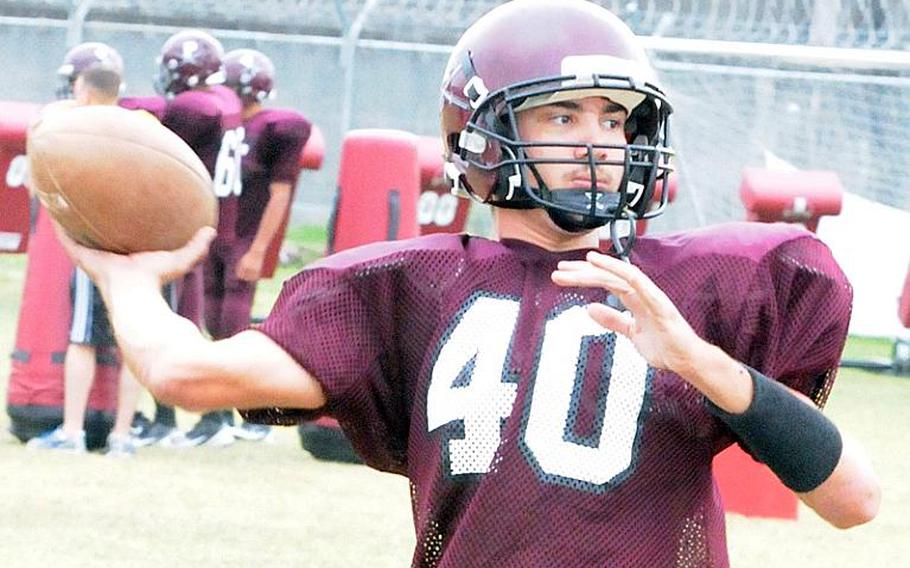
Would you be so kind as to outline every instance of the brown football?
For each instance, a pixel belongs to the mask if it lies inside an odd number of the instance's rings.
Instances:
[[[215,227],[217,222],[217,202],[213,192],[212,178],[198,156],[184,141],[145,112],[128,110],[113,106],[83,106],[47,111],[30,127],[27,140],[27,155],[30,172],[30,186],[51,215],[75,241],[90,247],[121,253],[155,250],[173,250],[185,244],[199,228],[206,225]]]

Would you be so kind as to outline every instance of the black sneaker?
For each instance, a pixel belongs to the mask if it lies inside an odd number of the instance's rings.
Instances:
[[[184,441],[181,445],[183,447],[210,446],[215,447],[222,447],[230,445],[235,441],[233,427],[223,422],[219,419],[215,419],[203,417],[196,424],[192,429],[185,434]]]
[[[153,424],[142,412],[136,412],[131,423],[130,434],[135,437],[143,435]]]

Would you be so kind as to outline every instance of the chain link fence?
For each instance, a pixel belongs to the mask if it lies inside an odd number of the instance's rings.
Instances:
[[[745,217],[737,195],[742,167],[764,165],[772,155],[802,169],[825,169],[837,171],[848,191],[902,209],[910,209],[910,189],[902,174],[910,165],[910,57],[908,53],[910,0],[599,0],[601,4],[624,18],[641,37],[675,106],[674,143],[679,153],[680,193],[669,214],[656,220],[654,231],[672,230]],[[438,85],[449,49],[466,26],[499,2],[486,0],[234,0],[179,2],[146,0],[0,1],[0,67],[15,70],[15,80],[0,83],[0,100],[48,101],[56,87],[54,72],[67,47],[78,41],[104,41],[123,53],[129,94],[150,94],[155,56],[166,37],[181,27],[209,28],[229,49],[252,46],[273,58],[279,72],[277,104],[297,108],[318,124],[326,135],[327,157],[322,171],[303,176],[294,215],[299,219],[326,220],[334,193],[341,141],[347,128],[398,128],[429,136],[437,135]]]
[[[370,14],[361,34],[363,38],[423,43],[452,44],[466,26],[501,1],[493,0],[273,0],[196,0],[192,2],[171,2],[163,0],[2,0],[0,4],[0,14],[11,16],[65,19],[83,9],[86,21],[124,22],[311,35],[342,36],[369,5]],[[639,35],[787,44],[829,45],[843,47],[905,48],[910,37],[907,25],[910,9],[906,0],[595,0],[623,18]]]

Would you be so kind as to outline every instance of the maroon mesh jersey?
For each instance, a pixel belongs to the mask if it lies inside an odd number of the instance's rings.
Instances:
[[[241,239],[254,237],[270,196],[269,185],[273,182],[286,182],[293,185],[298,178],[300,153],[310,135],[311,123],[298,112],[288,109],[264,109],[244,122],[246,144],[249,148],[242,162],[242,190],[240,195],[223,198],[220,204],[222,209],[228,206],[237,207],[235,234]]]
[[[229,132],[237,132],[237,128],[242,128],[242,107],[239,99],[233,91],[221,85],[215,85],[203,89],[186,91],[169,100],[161,120],[163,124],[179,135],[195,151],[214,177],[219,154],[230,154],[239,144],[227,148],[233,141],[226,138]],[[242,143],[243,136],[241,131],[239,137]]]
[[[213,177],[213,190],[218,196],[240,192],[241,184],[240,168],[244,148],[244,130],[242,126],[242,106],[238,97],[232,90],[216,84],[205,89],[186,91],[170,99],[157,96],[127,98],[119,103],[126,108],[146,110],[156,115],[163,124],[178,135],[195,151]],[[204,307],[202,266],[197,266],[193,271],[182,279],[178,288],[180,298],[177,313],[196,323],[201,322]],[[222,223],[232,227],[233,221],[224,219],[225,214],[219,209],[219,230]]]
[[[156,116],[163,124],[176,133],[195,151],[211,174],[214,174],[219,154],[232,154],[243,140],[243,131],[239,132],[239,142],[225,139],[226,133],[242,127],[242,106],[238,97],[232,90],[220,85],[216,85],[199,90],[186,91],[169,100],[161,96],[125,97],[120,99],[119,105],[130,110],[145,110]],[[222,148],[225,142],[233,143],[232,147]],[[236,160],[239,164],[242,155],[238,155]]]
[[[497,242],[457,235],[434,235],[413,240],[369,245],[323,259],[287,282],[270,316],[260,328],[321,381],[329,402],[324,410],[337,418],[360,455],[374,467],[410,477],[417,542],[412,566],[582,567],[727,567],[723,508],[711,472],[711,458],[734,440],[728,429],[704,409],[704,397],[673,373],[650,369],[628,340],[599,328],[580,306],[605,299],[605,291],[559,288],[549,278],[560,259],[583,258],[585,251],[552,253],[520,241]],[[637,241],[632,260],[669,295],[695,330],[739,360],[825,403],[846,336],[852,298],[851,288],[826,247],[809,232],[791,227],[740,223]],[[262,409],[245,413],[253,419],[288,425],[315,414],[292,409]]]
[[[241,164],[243,156],[247,151],[245,140],[245,130],[242,124],[242,105],[236,94],[230,89],[221,85],[214,85],[204,89],[185,91],[170,99],[161,122],[181,137],[197,154],[213,177],[213,190],[219,201],[219,237],[224,233],[233,233],[233,227],[236,222],[236,211],[234,207],[223,208],[224,199],[242,192]]]
[[[131,97],[124,97],[119,100],[118,104],[123,108],[131,110],[144,110],[152,114],[161,122],[166,109],[167,103],[166,99],[161,96],[155,95],[153,96]]]

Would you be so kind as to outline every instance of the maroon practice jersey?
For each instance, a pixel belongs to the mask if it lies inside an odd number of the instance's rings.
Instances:
[[[162,119],[166,110],[167,102],[163,96],[153,95],[155,96],[147,96],[125,97],[121,98],[118,103],[121,107],[131,110],[143,110],[148,112],[156,117],[160,122]]]
[[[248,149],[245,140],[245,130],[242,124],[242,104],[234,91],[222,85],[214,85],[207,88],[182,92],[169,101],[161,122],[181,137],[197,154],[213,177],[213,190],[219,201],[219,235],[233,232],[233,227],[236,222],[236,210],[222,208],[223,201],[242,192],[241,162]]]
[[[239,171],[239,165],[242,155],[237,155],[244,138],[242,126],[242,105],[236,94],[230,89],[221,85],[214,85],[203,89],[182,92],[169,101],[162,117],[162,123],[181,137],[197,154],[215,179],[217,195],[219,182],[225,183],[224,176],[229,174],[217,170],[221,169]],[[218,178],[216,174],[222,174],[222,179]]]
[[[272,182],[285,182],[293,185],[298,178],[300,153],[310,135],[311,123],[298,112],[288,109],[264,109],[248,119],[244,123],[246,143],[249,149],[243,157],[242,166],[242,190],[239,196],[235,195],[221,199],[220,206],[223,212],[227,207],[236,208],[237,222],[234,233],[240,239],[254,238],[270,195],[269,187]]]
[[[711,472],[712,457],[735,440],[725,425],[706,411],[704,396],[674,373],[650,368],[627,338],[604,330],[587,315],[584,304],[607,300],[605,290],[559,288],[549,279],[559,260],[584,258],[585,250],[554,253],[514,239],[498,242],[458,235],[435,235],[412,240],[370,245],[325,258],[289,280],[261,329],[321,381],[328,401],[323,411],[337,418],[356,449],[370,466],[410,477],[417,542],[413,567],[727,567],[723,506]],[[741,361],[809,396],[821,406],[827,398],[846,336],[853,294],[829,250],[810,233],[793,227],[739,223],[637,241],[631,260],[664,290],[698,334]],[[289,425],[316,414],[293,409],[261,409],[244,413],[252,419]]]
[[[242,104],[234,91],[220,84],[201,89],[186,91],[168,99],[158,96],[125,98],[119,103],[125,108],[146,110],[156,115],[164,125],[181,137],[197,154],[213,178],[213,192],[220,198],[230,195],[240,195],[242,183],[240,168],[243,155],[246,149],[242,121]],[[177,312],[195,323],[202,322],[204,306],[202,266],[197,266],[194,271],[183,278],[178,286],[180,299]],[[233,227],[234,218],[227,218],[219,208],[219,234],[222,226]],[[235,215],[235,211],[229,211],[228,215]]]
[[[119,102],[119,106],[132,110],[144,110],[156,116],[164,125],[177,134],[193,149],[203,162],[211,175],[215,175],[217,169],[239,171],[243,150],[244,133],[242,121],[242,104],[234,91],[221,85],[215,85],[203,89],[186,91],[170,99],[160,96],[122,97]],[[220,172],[222,176],[219,181],[223,183],[230,173]]]

